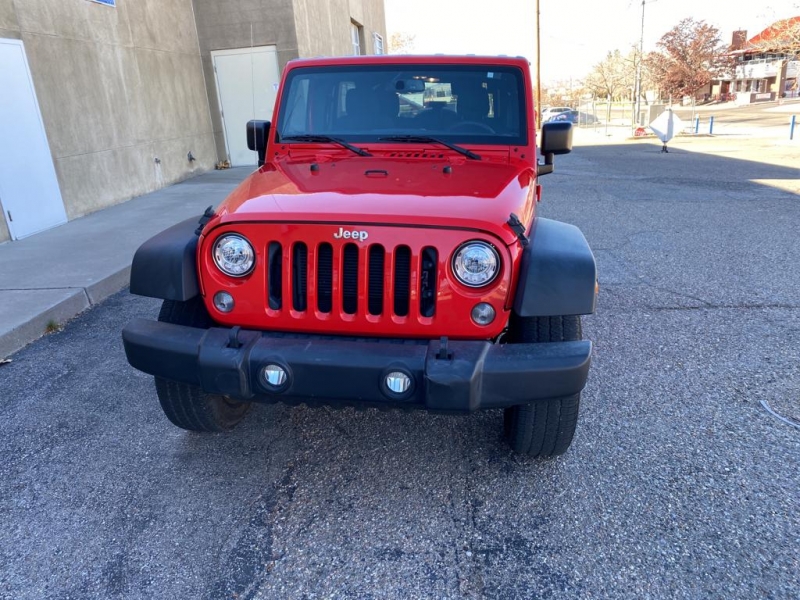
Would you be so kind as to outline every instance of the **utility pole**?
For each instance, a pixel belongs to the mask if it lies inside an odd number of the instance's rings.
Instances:
[[[641,106],[641,90],[642,84],[641,80],[642,76],[643,49],[644,31],[644,22],[645,0],[642,0],[641,4],[642,8],[641,28],[639,50],[639,55],[637,63],[635,82],[635,92],[636,96],[635,103],[635,114],[633,120],[634,128],[638,126],[639,122]]]

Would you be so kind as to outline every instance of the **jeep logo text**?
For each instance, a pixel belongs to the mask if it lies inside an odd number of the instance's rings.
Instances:
[[[347,230],[340,227],[338,231],[332,236],[336,239],[351,239],[361,241],[365,241],[368,237],[368,232],[363,230],[360,231],[356,230]]]

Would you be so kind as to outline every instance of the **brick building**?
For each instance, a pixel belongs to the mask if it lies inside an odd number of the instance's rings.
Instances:
[[[797,97],[800,77],[800,60],[798,44],[800,37],[800,16],[779,20],[755,36],[748,39],[746,31],[734,31],[731,48],[731,54],[735,59],[735,66],[732,71],[712,84],[711,96],[723,99],[735,96],[737,103],[747,104],[752,102],[769,101],[784,97]]]

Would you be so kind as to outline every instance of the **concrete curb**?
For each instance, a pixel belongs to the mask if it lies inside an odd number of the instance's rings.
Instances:
[[[7,357],[46,334],[48,325],[54,322],[60,326],[64,323],[85,310],[91,305],[86,294],[85,290],[78,289],[72,291],[64,298],[34,313],[26,320],[16,324],[9,330],[0,332],[0,358]],[[0,297],[7,301],[8,292],[1,292]]]
[[[54,324],[61,326],[90,308],[100,303],[110,296],[125,288],[129,284],[130,265],[103,278],[88,288],[74,288],[63,290],[41,290],[45,292],[63,291],[66,296],[47,303],[46,307],[34,307],[30,318],[17,324],[9,330],[0,332],[0,358],[8,357],[47,334],[48,327]],[[29,299],[31,290],[18,291],[0,290],[0,299],[14,301],[6,296],[15,294]]]
[[[108,275],[97,282],[86,288],[84,288],[91,305],[97,304],[129,285],[131,268],[130,263],[128,265],[117,271]],[[133,257],[131,254],[131,261]]]

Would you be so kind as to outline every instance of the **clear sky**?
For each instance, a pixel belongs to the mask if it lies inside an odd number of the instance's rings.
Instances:
[[[388,33],[401,32],[416,35],[413,53],[479,54],[523,56],[535,62],[535,0],[385,0]],[[540,0],[541,51],[542,79],[544,83],[583,77],[610,51],[617,49],[624,51],[639,42],[642,19],[642,0]],[[800,15],[800,0],[646,0],[644,11],[644,50],[653,50],[658,39],[682,19],[688,17],[708,22],[718,28],[723,42],[730,42],[733,30],[746,29],[750,38],[778,19]]]

